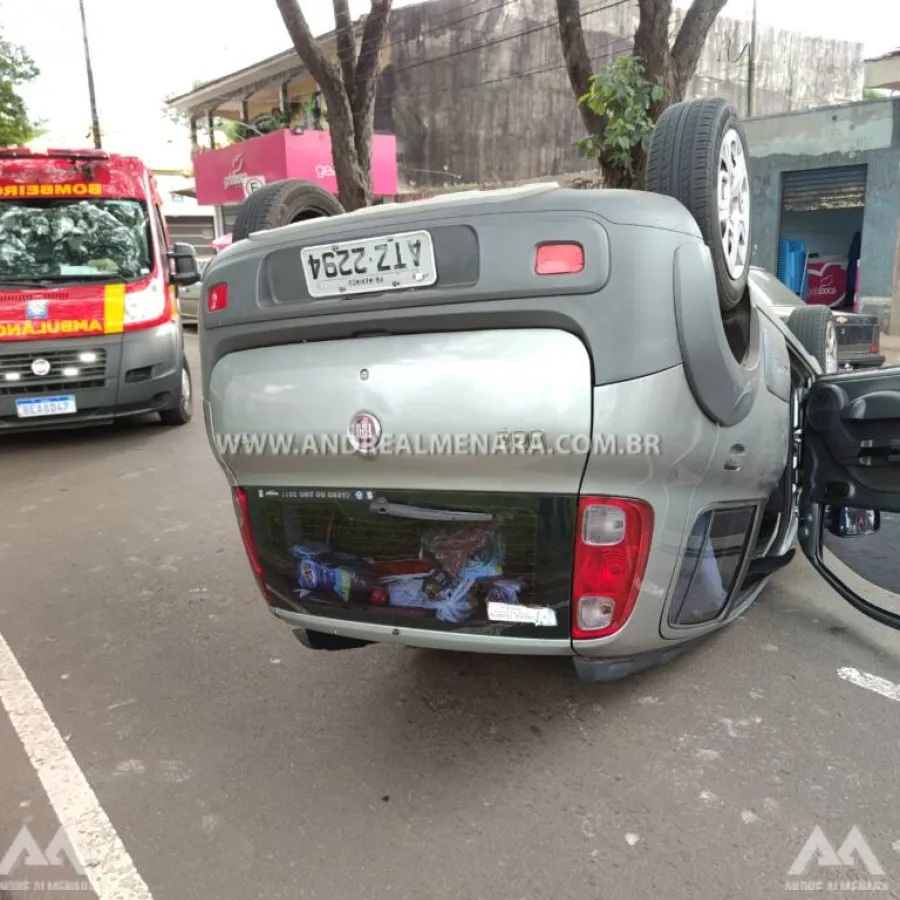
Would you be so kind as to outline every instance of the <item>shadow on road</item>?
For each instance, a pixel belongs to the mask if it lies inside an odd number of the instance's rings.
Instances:
[[[0,450],[13,450],[20,451],[96,447],[101,450],[112,442],[117,448],[169,436],[175,428],[164,426],[154,414],[121,420],[110,424],[85,426],[74,428],[59,428],[38,431],[7,434],[0,432]]]

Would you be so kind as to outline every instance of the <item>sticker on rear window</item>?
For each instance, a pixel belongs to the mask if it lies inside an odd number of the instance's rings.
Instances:
[[[488,601],[487,606],[488,618],[492,621],[526,624],[532,624],[537,626],[554,627],[558,624],[555,609],[544,607],[536,607],[493,601]]]

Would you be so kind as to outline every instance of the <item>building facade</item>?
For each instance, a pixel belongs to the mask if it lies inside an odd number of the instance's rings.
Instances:
[[[519,180],[584,169],[574,144],[584,133],[562,59],[555,0],[434,0],[393,10],[382,56],[382,76],[376,97],[375,132],[396,135],[399,182],[411,188]],[[753,92],[755,113],[768,114],[857,100],[862,96],[863,57],[861,44],[827,40],[763,26],[758,29]],[[230,118],[263,126],[268,121],[309,128],[311,110],[317,108],[317,86],[292,49],[201,86],[168,102],[191,122],[195,145],[198,128],[216,134],[215,122]],[[747,111],[750,24],[720,17],[709,34],[690,95],[726,97],[743,113]],[[630,52],[639,14],[637,0],[582,0],[584,35],[596,68]],[[335,36],[320,37],[319,44],[335,59]],[[683,12],[675,11],[673,29],[679,26]]]
[[[750,119],[744,123],[751,152],[753,263],[771,272],[777,272],[779,239],[798,240],[815,259],[839,261],[851,257],[856,237],[859,263],[859,311],[878,314],[884,331],[900,332],[900,247],[898,229],[900,213],[900,98],[892,98]]]
[[[375,128],[396,134],[401,180],[415,186],[511,181],[580,170],[585,164],[573,145],[584,133],[563,62],[554,0],[475,0],[462,8],[458,0],[435,0],[394,10],[390,22],[389,49],[379,94]],[[864,66],[862,44],[827,40],[761,25],[758,30],[753,97],[756,114],[770,114],[861,99]],[[720,17],[709,34],[689,96],[724,96],[743,114],[747,113],[750,23]],[[630,51],[639,16],[637,0],[582,0],[583,24],[587,47],[597,68]],[[683,11],[674,12],[673,32],[680,24]]]

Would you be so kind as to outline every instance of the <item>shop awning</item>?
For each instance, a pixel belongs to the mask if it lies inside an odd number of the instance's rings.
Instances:
[[[205,116],[210,113],[217,115],[240,114],[243,100],[263,93],[272,95],[268,98],[274,106],[278,104],[281,83],[304,74],[307,70],[292,48],[281,53],[244,68],[201,85],[187,93],[171,98],[167,102],[168,108],[187,116]]]
[[[249,66],[200,85],[188,92],[168,99],[166,103],[170,109],[188,117],[201,118],[211,114],[219,117],[237,119],[241,118],[243,102],[249,102],[256,114],[279,107],[283,87],[291,100],[306,96],[319,88],[292,47],[282,52]],[[317,42],[331,59],[337,59],[336,32],[330,31],[317,38]],[[357,41],[361,38],[364,19],[360,18],[354,24]]]

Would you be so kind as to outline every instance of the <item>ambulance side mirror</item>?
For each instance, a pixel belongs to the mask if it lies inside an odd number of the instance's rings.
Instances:
[[[170,262],[170,278],[173,283],[182,286],[190,286],[202,280],[195,249],[191,244],[176,242],[168,255]]]

